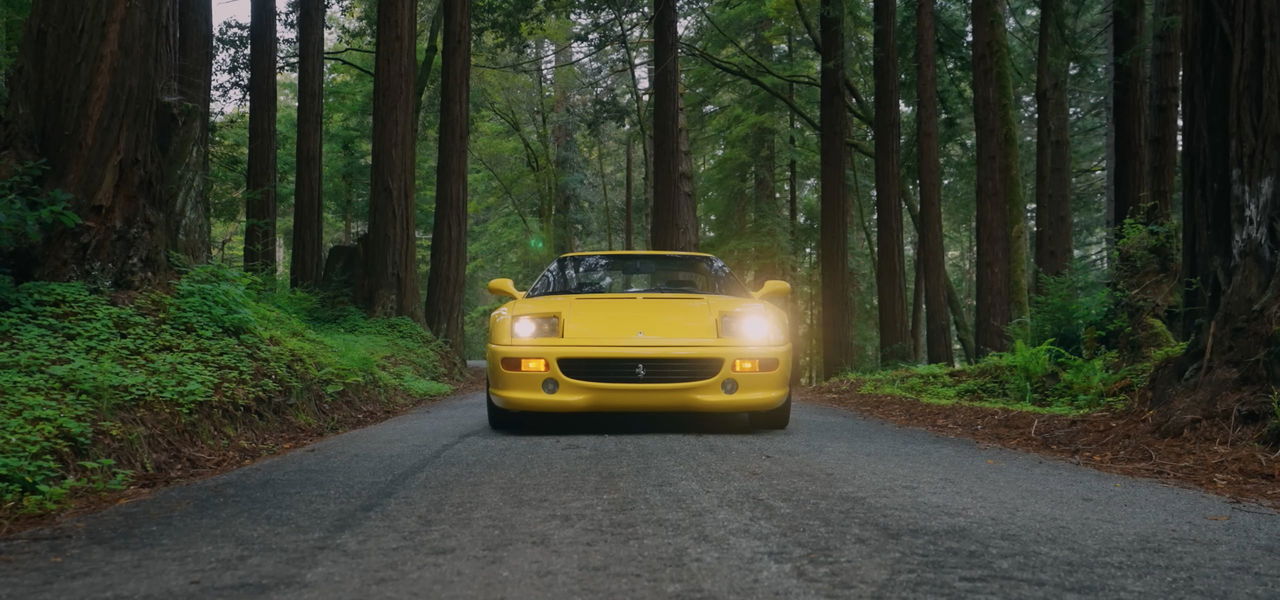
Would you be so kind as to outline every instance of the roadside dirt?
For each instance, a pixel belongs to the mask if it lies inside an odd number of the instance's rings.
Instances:
[[[1204,423],[1177,437],[1160,437],[1148,413],[1136,410],[1097,413],[1074,417],[1038,414],[1002,409],[958,405],[940,406],[900,397],[859,393],[856,383],[836,382],[804,390],[801,400],[850,410],[904,426],[924,429],[949,436],[970,438],[980,443],[1053,456],[1103,471],[1154,479],[1173,485],[1196,488],[1243,502],[1251,502],[1280,510],[1280,452],[1256,444],[1260,432],[1227,423]]]
[[[468,369],[467,378],[453,383],[454,391],[445,396],[405,400],[392,404],[377,402],[353,404],[342,410],[334,410],[327,415],[330,420],[323,424],[292,421],[280,424],[273,430],[246,431],[217,445],[201,443],[170,449],[170,459],[157,461],[161,467],[152,472],[134,474],[127,489],[104,493],[83,493],[71,498],[66,508],[54,513],[31,515],[0,513],[0,537],[61,523],[114,505],[128,503],[148,496],[157,489],[207,478],[248,465],[263,459],[301,449],[319,440],[384,421],[445,397],[483,389],[484,375],[481,369]]]

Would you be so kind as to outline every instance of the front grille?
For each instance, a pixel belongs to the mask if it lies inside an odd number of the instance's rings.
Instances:
[[[561,372],[568,378],[586,382],[647,384],[696,382],[713,378],[721,371],[723,359],[715,358],[565,358],[557,361]]]

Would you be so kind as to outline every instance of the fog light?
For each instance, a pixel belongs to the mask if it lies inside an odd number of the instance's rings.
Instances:
[[[519,358],[509,357],[501,359],[501,365],[504,370],[515,372],[546,372],[549,370],[548,361],[542,358]]]
[[[557,381],[553,378],[547,378],[542,381],[541,388],[548,395],[557,393],[559,385]]]
[[[772,372],[778,369],[780,362],[778,358],[763,358],[759,359],[734,359],[732,366],[732,371],[738,373],[763,373]]]
[[[721,386],[722,390],[725,394],[730,395],[734,394],[738,389],[738,383],[735,379],[729,378],[723,381]]]

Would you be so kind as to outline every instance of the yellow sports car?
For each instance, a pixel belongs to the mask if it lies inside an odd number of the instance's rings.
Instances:
[[[602,252],[566,254],[556,259],[526,292],[517,291],[511,279],[495,279],[488,284],[489,292],[512,299],[492,313],[489,324],[487,402],[489,425],[496,430],[518,426],[522,412],[746,412],[757,429],[784,429],[790,420],[791,349],[785,312],[764,300],[789,295],[791,286],[781,281],[767,281],[758,292],[750,293],[722,261],[708,254],[675,252]]]

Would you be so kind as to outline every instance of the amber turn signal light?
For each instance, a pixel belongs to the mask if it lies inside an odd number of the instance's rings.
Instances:
[[[777,370],[779,362],[777,358],[766,358],[764,359],[734,359],[732,370],[737,373],[746,373],[769,372]]]
[[[501,361],[502,368],[507,371],[520,372],[547,372],[549,368],[547,360],[542,358],[503,358]]]

